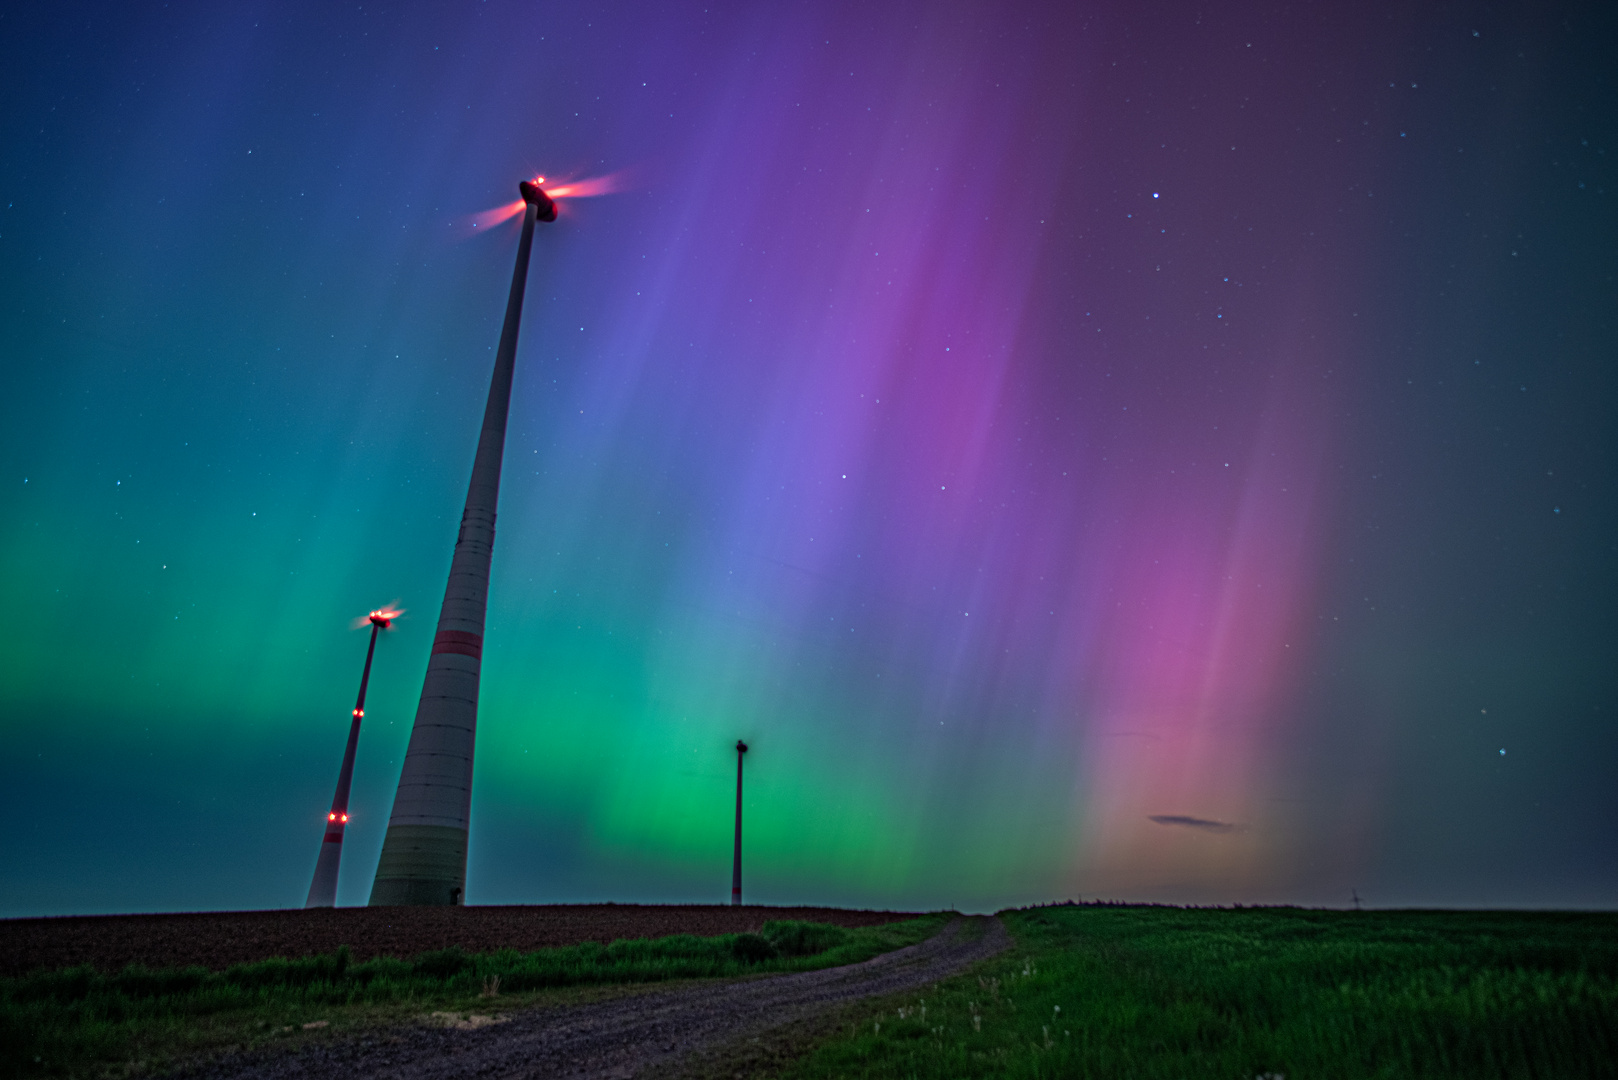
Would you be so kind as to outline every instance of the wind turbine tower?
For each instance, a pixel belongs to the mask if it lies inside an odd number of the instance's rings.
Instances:
[[[305,904],[305,908],[334,907],[342,844],[348,820],[348,804],[359,735],[364,712],[366,694],[378,633],[387,628],[403,612],[390,607],[370,612],[358,625],[371,624],[371,633],[356,704],[352,712],[351,728],[313,879]]]
[[[524,217],[506,313],[464,510],[422,691],[369,903],[373,905],[459,905],[464,900],[476,715],[497,500],[519,325],[535,223],[556,220],[556,204],[539,185],[540,180],[520,183]]]
[[[741,894],[742,820],[742,776],[743,756],[748,749],[744,741],[738,740],[735,747],[737,754],[737,784],[733,876],[731,900],[733,906],[740,906],[742,902]]]

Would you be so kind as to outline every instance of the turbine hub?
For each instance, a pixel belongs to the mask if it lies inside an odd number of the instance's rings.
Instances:
[[[524,201],[537,207],[537,220],[549,222],[556,220],[557,213],[554,201],[547,195],[545,191],[534,182],[525,180],[519,183],[519,189]]]

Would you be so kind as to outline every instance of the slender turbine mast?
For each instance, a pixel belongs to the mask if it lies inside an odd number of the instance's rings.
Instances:
[[[738,740],[736,744],[737,760],[737,786],[733,876],[731,898],[733,906],[741,906],[742,824],[742,772],[743,756],[748,749],[744,741]]]
[[[534,181],[519,184],[525,211],[510,293],[463,515],[424,684],[370,898],[370,905],[454,905],[463,902],[478,691],[498,491],[518,332],[535,222],[556,220],[556,204]]]
[[[367,617],[372,630],[345,752],[315,872],[305,904],[305,908],[334,907],[342,844],[348,820],[348,804],[353,770],[368,684],[378,634],[403,612],[389,608],[371,612]]]

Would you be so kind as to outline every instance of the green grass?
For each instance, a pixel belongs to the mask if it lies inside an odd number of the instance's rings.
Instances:
[[[844,1016],[841,1033],[786,1070],[794,1078],[1128,1077],[1136,1080],[1374,1078],[1569,1078],[1618,1076],[1618,914],[1493,912],[1331,912],[1284,908],[1202,909],[1086,905],[1032,909],[1003,915],[1018,947],[966,976]]]
[[[85,967],[0,979],[0,1076],[97,1076],[147,1073],[202,1054],[269,1043],[297,1041],[405,1021],[433,1012],[492,1015],[546,1000],[583,1000],[578,988],[639,986],[661,982],[812,969],[855,962],[928,937],[945,917],[931,916],[899,923],[853,930],[802,922],[766,922],[762,933],[593,943],[526,953],[510,950],[472,955],[451,948],[406,960],[384,957],[354,963],[345,947],[335,953],[292,960],[273,959],[214,972],[201,968],[156,970],[134,967],[106,975]]]

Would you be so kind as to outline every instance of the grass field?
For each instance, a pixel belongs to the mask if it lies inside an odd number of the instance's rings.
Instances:
[[[1455,912],[1336,912],[1281,908],[1211,909],[1082,905],[1032,909],[1003,915],[1019,946],[967,976],[940,983],[927,994],[849,1012],[840,1033],[786,1070],[796,1080],[831,1078],[1093,1077],[1144,1080],[1374,1078],[1609,1078],[1618,1076],[1618,915],[1599,913]]]
[[[147,1073],[203,1053],[310,1039],[437,1014],[438,1022],[464,1024],[543,1001],[582,1000],[594,988],[819,968],[855,962],[926,938],[942,924],[944,916],[929,917],[856,930],[803,922],[766,922],[762,933],[617,941],[521,953],[509,951],[469,955],[454,949],[424,954],[409,961],[387,957],[352,963],[346,951],[295,960],[274,959],[213,972],[201,968],[154,970],[132,967],[111,975],[80,967],[0,980],[0,1076],[103,1076]]]
[[[795,1080],[842,1078],[1084,1077],[1189,1080],[1196,1078],[1578,1078],[1618,1076],[1618,914],[1492,912],[1332,912],[1281,908],[1203,909],[1085,905],[1034,909],[1004,914],[1018,947],[969,975],[938,984],[923,995],[851,1008],[839,1033],[785,1068]],[[444,1023],[467,1023],[541,1002],[580,1000],[649,983],[824,967],[857,961],[923,938],[942,925],[937,916],[856,931],[803,923],[768,923],[764,934],[674,938],[477,955],[448,951],[352,964],[345,953],[243,965],[225,971],[128,969],[108,976],[81,968],[0,980],[0,1076],[91,1076],[141,1074],[211,1051],[320,1038],[435,1015]]]

